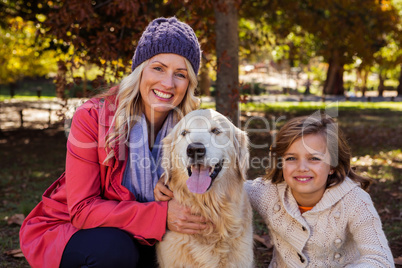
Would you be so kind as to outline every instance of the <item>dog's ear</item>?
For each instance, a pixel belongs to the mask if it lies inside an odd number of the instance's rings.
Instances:
[[[235,127],[235,138],[234,142],[236,150],[237,155],[236,160],[243,180],[247,180],[247,173],[249,166],[249,140],[246,132],[241,130],[240,129]]]
[[[162,161],[161,165],[164,170],[165,180],[165,185],[167,185],[169,180],[171,176],[172,162],[172,158],[171,154],[173,150],[173,140],[171,132],[170,134],[165,137],[162,141],[163,146]]]

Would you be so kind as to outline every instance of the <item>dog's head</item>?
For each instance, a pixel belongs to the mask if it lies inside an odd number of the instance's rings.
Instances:
[[[185,178],[187,187],[190,192],[197,194],[202,194],[206,192],[225,176],[229,176],[237,173],[235,177],[245,180],[248,167],[249,158],[248,147],[248,138],[246,133],[233,125],[226,117],[215,111],[209,109],[205,110],[197,110],[188,114],[173,128],[171,132],[163,141],[163,161],[162,165],[165,170],[166,183],[177,177]]]

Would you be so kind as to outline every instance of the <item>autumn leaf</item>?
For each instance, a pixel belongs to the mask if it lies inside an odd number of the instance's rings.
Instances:
[[[13,224],[22,225],[23,222],[25,218],[24,214],[16,214],[7,219],[8,226],[9,225]]]
[[[394,259],[395,264],[398,265],[402,265],[402,256],[398,256],[400,257]]]
[[[24,256],[24,254],[23,254],[21,249],[19,248],[20,249],[16,249],[10,250],[5,252],[6,255],[16,258],[23,258]]]
[[[263,244],[267,249],[271,249],[273,246],[273,244],[272,244],[270,239],[268,235],[258,236],[260,235],[254,234],[253,237],[254,240],[259,242]]]

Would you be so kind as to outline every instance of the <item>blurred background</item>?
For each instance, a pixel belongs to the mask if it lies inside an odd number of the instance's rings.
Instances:
[[[213,108],[229,117],[239,126],[248,130],[251,141],[258,145],[251,149],[251,157],[265,158],[272,138],[285,121],[295,116],[312,114],[317,111],[334,111],[339,124],[348,138],[353,154],[353,164],[358,171],[374,179],[370,192],[380,215],[398,267],[402,262],[402,136],[402,0],[328,0],[324,1],[300,0],[261,0],[257,1],[235,0],[83,0],[56,0],[50,1],[28,0],[0,0],[0,164],[0,267],[29,267],[19,250],[18,233],[20,222],[40,200],[43,192],[64,170],[65,144],[70,122],[76,108],[90,97],[116,84],[131,71],[131,59],[142,32],[152,19],[162,16],[167,17],[174,16],[187,23],[195,30],[203,51],[198,90],[202,100],[202,108]],[[256,214],[255,221],[257,267],[268,267],[272,251],[264,224]],[[250,180],[266,172],[263,167],[249,169]]]

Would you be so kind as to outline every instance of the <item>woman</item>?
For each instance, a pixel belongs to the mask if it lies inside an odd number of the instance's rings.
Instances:
[[[196,75],[199,69],[201,50],[194,31],[186,24],[174,18],[158,18],[149,24],[139,41],[132,63],[132,73],[122,81],[120,85],[99,96],[88,101],[77,110],[74,116],[67,144],[66,171],[44,194],[42,200],[25,219],[20,232],[21,249],[32,267],[153,267],[155,258],[153,246],[156,241],[160,240],[167,229],[190,234],[196,233],[205,228],[206,224],[203,218],[189,213],[188,209],[181,206],[173,199],[168,202],[154,202],[153,189],[162,174],[160,142],[179,119],[198,107],[199,101],[194,95],[197,82]]]

